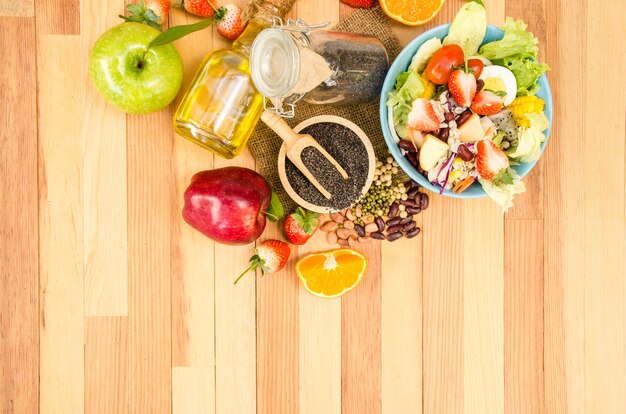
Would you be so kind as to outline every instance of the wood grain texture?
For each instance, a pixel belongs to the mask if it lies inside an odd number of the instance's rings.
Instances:
[[[582,139],[584,158],[581,166],[584,172],[581,182],[584,187],[584,207],[587,214],[582,225],[586,237],[583,241],[585,256],[580,268],[584,270],[585,330],[585,385],[584,403],[586,412],[622,412],[626,406],[626,379],[623,368],[626,361],[626,321],[622,312],[625,299],[626,272],[625,241],[626,215],[615,215],[615,211],[624,212],[626,200],[626,183],[624,179],[625,166],[623,162],[626,148],[626,136],[623,129],[626,104],[626,87],[606,87],[606,85],[616,85],[624,81],[609,67],[613,65],[626,66],[626,48],[622,40],[609,34],[624,27],[626,12],[626,3],[613,0],[600,7],[589,1],[586,16],[586,30],[587,60],[585,67],[586,97],[588,107],[585,116],[585,129],[580,131],[586,139]],[[604,117],[603,127],[613,135],[609,150],[597,145],[592,138],[596,132],[596,121]],[[611,173],[607,174],[603,165],[612,165]]]
[[[85,321],[85,361],[84,365],[85,379],[85,412],[94,414],[129,413],[129,403],[128,348],[129,344],[128,335],[128,317],[88,317]]]
[[[506,220],[505,225],[504,258],[505,267],[504,284],[505,328],[504,349],[505,355],[504,370],[505,402],[505,413],[546,413],[544,395],[544,375],[543,362],[544,348],[543,303],[544,297],[543,282],[543,260],[528,260],[528,258],[542,258],[544,254],[543,241],[543,220]]]
[[[257,346],[256,354],[257,362],[257,413],[270,414],[279,412],[284,413],[297,413],[299,400],[298,395],[299,376],[298,372],[299,362],[298,355],[299,349],[298,340],[299,336],[298,325],[299,320],[298,309],[298,280],[295,276],[295,266],[297,247],[293,246],[289,261],[281,271],[263,277],[258,273],[256,298]],[[262,239],[272,239],[285,240],[280,228],[272,226],[264,232]]]
[[[463,236],[457,228],[457,222],[449,218],[462,216],[461,201],[438,197],[429,192],[431,199],[429,209],[424,213],[423,220],[424,231],[422,236],[426,254],[423,255],[423,335],[423,413],[441,412],[448,413],[459,413],[464,411],[463,334],[463,297],[464,281],[463,277],[464,253]]]
[[[127,222],[128,214],[127,193],[126,146],[126,118],[124,113],[106,102],[97,91],[88,75],[89,54],[96,40],[110,27],[120,22],[118,16],[123,10],[123,0],[102,2],[81,2],[81,21],[85,22],[81,35],[82,66],[79,70],[84,84],[84,103],[82,131],[83,154],[84,240],[85,294],[85,316],[103,316],[128,315],[128,253]]]
[[[376,414],[382,412],[381,365],[381,272],[380,261],[381,247],[379,243],[360,245],[359,249],[369,260],[367,270],[358,288],[342,296],[342,413],[347,414],[369,413]]]
[[[583,2],[563,4],[559,1],[551,0],[548,4],[548,22],[552,23],[548,33],[547,57],[550,64],[563,69],[549,75],[554,89],[555,110],[552,140],[544,152],[544,163],[551,168],[545,174],[544,189],[544,248],[546,252],[544,273],[545,385],[546,412],[585,413],[584,402],[585,389],[584,348],[585,329],[584,322],[584,269],[582,265],[585,249],[584,240],[587,236],[581,223],[586,214],[584,210],[584,190],[581,186],[584,173],[581,168],[584,156],[583,142],[586,119],[580,116],[580,109],[587,106],[585,88],[572,89],[570,86],[585,78],[584,68],[587,57],[586,24],[587,4]],[[556,25],[557,21],[568,21],[570,26],[580,28],[574,34],[561,25]]]
[[[80,66],[80,39],[76,36],[61,36],[39,35],[37,41],[39,155],[39,197],[40,213],[39,217],[40,261],[40,413],[82,413],[84,408],[84,351],[83,276],[82,231],[83,221],[82,210],[82,147],[80,139],[81,122],[76,120],[73,114],[80,113],[82,106],[82,83],[79,77],[66,77],[66,66]]]
[[[342,409],[341,402],[341,378],[342,374],[341,363],[342,338],[341,333],[341,299],[335,299],[321,300],[307,292],[298,280],[299,288],[298,308],[299,316],[299,372],[299,414],[315,414],[319,413],[340,414]],[[332,250],[335,246],[329,245],[326,241],[326,234],[318,230],[305,246],[298,246],[297,253],[300,257],[313,252]]]
[[[34,5],[37,17],[37,33],[39,34],[80,35],[80,0],[35,0]]]
[[[478,200],[471,200],[463,209],[462,222],[458,224],[463,238],[463,323],[464,413],[504,413],[504,407],[504,298],[504,222],[501,208],[490,200],[485,198]],[[489,355],[488,359],[480,357]]]
[[[128,200],[129,294],[128,347],[129,408],[132,413],[165,413],[171,411],[171,283],[170,223],[171,189],[173,185],[170,170],[170,164],[173,134],[170,129],[172,115],[168,108],[154,114],[139,116],[127,115],[128,165]],[[148,382],[143,378],[152,378]]]
[[[0,17],[34,17],[34,0],[19,1],[3,0],[0,3]]]
[[[402,239],[392,244],[387,242],[381,246],[381,270],[382,296],[381,309],[382,329],[381,333],[382,373],[382,412],[386,414],[413,414],[422,412],[422,303],[422,257],[416,253],[422,250],[422,236],[411,239]],[[417,226],[422,227],[422,216],[418,215]]]
[[[39,329],[38,182],[37,98],[35,25],[33,18],[16,18],[0,17],[0,47],[3,51],[0,61],[0,99],[5,107],[0,113],[0,195],[3,206],[0,221],[0,412],[17,413],[33,413],[37,411],[39,402],[39,354],[38,349]]]
[[[212,367],[174,367],[172,371],[172,414],[205,414],[215,412],[214,375],[214,371]]]

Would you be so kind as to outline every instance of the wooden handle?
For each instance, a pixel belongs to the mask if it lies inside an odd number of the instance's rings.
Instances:
[[[261,115],[262,121],[278,135],[287,144],[287,149],[291,149],[300,137],[285,121],[282,117],[272,112],[265,110]]]

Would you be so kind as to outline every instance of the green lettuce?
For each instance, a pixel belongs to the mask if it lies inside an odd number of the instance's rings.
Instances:
[[[542,132],[549,127],[549,121],[544,112],[534,113],[525,114],[530,123],[529,128],[519,127],[518,138],[518,145],[506,154],[511,158],[516,159],[520,162],[525,163],[536,161],[540,157],[541,149],[541,144],[545,141],[546,137]]]
[[[483,189],[491,199],[501,206],[504,213],[513,206],[513,201],[516,195],[525,192],[526,189],[524,184],[514,170],[510,169],[508,171],[512,178],[512,181],[508,183],[502,183],[496,184],[491,181],[480,178],[479,181]]]
[[[423,93],[425,89],[425,85],[420,75],[413,71],[401,72],[396,79],[395,90],[390,92],[386,104],[389,109],[393,111],[394,124],[396,127],[396,131],[401,138],[405,138],[408,134],[408,130],[405,125],[407,121],[408,117],[413,101]]]
[[[550,68],[547,64],[538,62],[538,39],[530,32],[526,31],[527,25],[521,20],[514,20],[508,17],[502,27],[505,32],[501,40],[488,43],[482,46],[479,51],[479,55],[488,59],[495,65],[505,66],[512,71],[516,79],[518,87],[517,96],[533,95],[537,93],[539,89],[538,79]]]

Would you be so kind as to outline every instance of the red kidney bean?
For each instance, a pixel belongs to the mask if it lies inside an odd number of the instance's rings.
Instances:
[[[421,229],[418,227],[410,231],[406,234],[406,237],[410,239],[418,235],[419,234]]]
[[[385,224],[382,218],[378,217],[376,217],[375,220],[375,222],[378,228],[379,232],[382,232],[385,228]]]
[[[402,227],[402,231],[406,233],[414,229],[416,225],[416,222],[414,221],[412,221],[406,224]]]
[[[408,152],[405,156],[411,165],[416,168],[419,165],[418,160],[417,153],[412,152]]]
[[[421,208],[419,207],[407,207],[406,210],[409,214],[419,214],[421,212]]]
[[[455,116],[453,112],[447,112],[444,117],[446,122],[449,122],[453,120]]]
[[[391,227],[396,225],[400,223],[401,219],[400,217],[394,217],[396,218],[389,219],[386,223],[388,227]]]
[[[387,228],[387,233],[390,234],[395,233],[401,231],[403,226],[402,226],[398,224],[398,225],[391,226]]]
[[[415,200],[416,204],[419,205],[421,200],[422,194],[421,192],[417,192],[414,197],[410,197]]]
[[[407,195],[409,199],[414,199],[416,195],[419,191],[419,187],[414,187],[407,191]]]
[[[403,139],[399,141],[398,146],[403,149],[409,152],[417,152],[417,151],[414,145],[411,141],[404,139]]]
[[[443,141],[447,141],[449,134],[449,128],[442,128],[438,137]]]
[[[471,111],[468,110],[459,115],[459,116],[456,121],[457,125],[457,128],[461,126],[471,115]]]
[[[428,178],[425,172],[421,167],[418,163],[418,165],[416,167],[417,170],[419,174],[420,174],[426,177],[427,178]]]
[[[414,181],[410,180],[408,180],[403,183],[405,187],[407,190],[407,191],[411,188],[413,187],[414,183]]]
[[[484,85],[484,81],[482,79],[478,79],[476,83],[477,83],[476,92],[477,93],[481,91],[483,89]]]
[[[437,129],[433,131],[432,130],[431,134],[437,137],[439,137],[440,129]]]
[[[387,240],[392,242],[397,240],[402,237],[403,237],[403,233],[401,231],[397,231],[397,232],[392,233],[387,236]]]
[[[400,203],[408,207],[410,206],[411,207],[416,206],[416,204],[414,200],[408,199],[406,200],[401,200]]]
[[[457,152],[460,158],[464,161],[469,161],[473,160],[474,156],[474,154],[468,149],[466,145],[462,144],[458,146]]]
[[[406,218],[402,219],[399,224],[404,226],[405,225],[413,220],[413,217],[410,213]]]
[[[361,237],[365,236],[366,232],[364,227],[360,224],[359,223],[355,223],[354,226],[354,228],[359,236]]]
[[[390,207],[389,212],[388,214],[390,218],[394,218],[397,216],[399,209],[398,203],[394,202]]]
[[[380,232],[374,232],[370,234],[370,238],[371,237],[378,240],[384,240],[385,238],[384,234],[383,234]]]
[[[421,210],[424,210],[428,208],[429,202],[429,196],[426,194],[422,194],[422,196],[420,202],[420,206]]]

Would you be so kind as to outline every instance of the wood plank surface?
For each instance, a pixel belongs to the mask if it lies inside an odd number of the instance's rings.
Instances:
[[[0,412],[17,413],[36,412],[39,404],[39,297],[38,172],[38,154],[36,54],[35,22],[33,18],[13,17],[0,17],[0,46],[3,50],[0,62],[0,98],[4,107],[0,114],[0,198],[4,208],[0,216]]]
[[[62,36],[38,35],[37,40],[39,131],[39,203],[40,207],[39,228],[41,269],[40,276],[40,413],[70,412],[79,414],[84,410],[84,319],[83,238],[82,173],[83,163],[81,139],[81,122],[77,122],[73,116],[82,109],[81,78],[66,76],[66,65],[78,66],[80,61],[80,38],[76,36]]]
[[[622,39],[626,4],[621,0],[580,1],[550,0],[485,0],[490,24],[502,24],[506,15],[524,19],[540,41],[540,58],[548,63],[554,104],[553,130],[544,155],[524,181],[528,189],[505,216],[490,200],[455,200],[430,193],[430,207],[417,218],[423,233],[414,239],[358,246],[369,258],[369,269],[360,286],[340,299],[321,300],[302,289],[293,269],[297,259],[308,253],[331,249],[320,231],[305,246],[293,246],[290,263],[283,271],[261,278],[252,273],[233,286],[255,246],[217,245],[182,221],[183,194],[194,172],[231,165],[256,167],[249,150],[227,162],[174,134],[170,120],[203,57],[214,49],[231,47],[212,27],[175,41],[184,63],[183,87],[174,103],[159,113],[143,116],[127,116],[104,101],[88,77],[88,57],[94,42],[105,30],[119,23],[125,0],[86,1],[66,0],[12,2],[0,0],[0,44],[2,48],[0,91],[0,198],[4,203],[0,223],[0,413],[122,413],[227,414],[513,413],[615,414],[626,412],[626,84],[619,68],[626,67],[626,47]],[[290,15],[312,22],[339,21],[356,10],[336,0],[297,1]],[[410,27],[389,21],[403,44],[433,26],[451,21],[464,0],[447,0],[438,16],[424,26]],[[179,8],[171,11],[169,26],[200,21]],[[261,239],[284,238],[280,224],[269,224]]]

